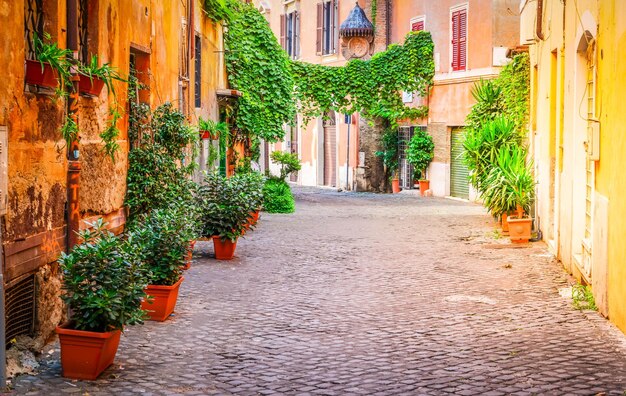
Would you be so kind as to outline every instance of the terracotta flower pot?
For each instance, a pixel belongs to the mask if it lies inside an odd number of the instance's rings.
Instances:
[[[116,330],[102,333],[69,329],[67,323],[56,328],[60,343],[61,349],[61,355],[62,375],[67,378],[77,379],[94,380],[108,367],[113,363],[119,345],[121,330]]]
[[[81,74],[79,84],[79,91],[81,94],[85,94],[93,96],[99,96],[104,86],[104,80],[100,79],[99,77],[93,76],[90,78],[87,76]]]
[[[58,87],[58,73],[53,69],[51,65],[47,63],[43,63],[43,70],[42,65],[39,61],[33,60],[26,60],[25,82],[29,84],[45,87],[54,88]]]
[[[501,222],[502,230],[503,234],[508,234],[509,232],[508,214],[507,213],[503,213],[501,216]]]
[[[185,264],[182,268],[184,269],[182,270],[187,270],[190,268],[193,255],[193,251],[195,246],[196,241],[194,239],[192,242],[191,240],[185,258]]]
[[[395,195],[395,193],[399,193],[401,190],[399,184],[399,179],[397,178],[393,178],[391,182],[392,186],[392,191]]]
[[[214,247],[215,255],[216,259],[221,260],[229,260],[233,259],[236,247],[237,241],[235,240],[234,242],[228,239],[223,241],[219,236],[213,236],[212,238],[214,243]]]
[[[146,310],[151,320],[160,321],[165,321],[174,310],[176,304],[180,286],[185,277],[181,277],[173,286],[153,285],[148,285],[145,290],[146,294],[151,297],[151,301],[144,299],[141,305],[142,310]]]
[[[206,130],[199,130],[200,139],[205,139],[216,140],[218,139],[218,135],[217,133],[213,133],[213,135],[210,131]]]
[[[521,218],[509,217],[507,221],[509,226],[509,237],[512,243],[527,243],[531,237],[532,223],[532,218]]]
[[[419,184],[420,194],[422,196],[424,196],[425,191],[429,190],[430,188],[430,184],[429,180],[419,180]]]

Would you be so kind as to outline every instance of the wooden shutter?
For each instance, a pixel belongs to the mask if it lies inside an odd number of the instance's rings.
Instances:
[[[423,31],[424,29],[424,21],[415,21],[417,22],[413,22],[411,28],[412,31]]]
[[[459,70],[466,70],[467,44],[467,10],[461,10],[459,16],[459,42],[458,46],[459,48],[459,61],[458,66]]]
[[[324,22],[323,3],[321,2],[317,4],[317,30],[316,47],[316,51],[317,55],[321,55],[323,46],[323,34]]]
[[[296,11],[294,12],[295,16],[294,38],[294,57],[297,58],[300,56],[300,13]]]
[[[338,4],[338,0],[331,0],[331,23],[330,38],[331,44],[330,53],[337,53],[338,35],[338,21],[339,17]]]
[[[280,17],[280,43],[282,48],[286,50],[286,16],[287,15],[283,14]]]
[[[452,13],[452,38],[451,42],[452,48],[452,59],[451,66],[453,71],[459,70],[459,18],[460,13],[461,12],[457,11]]]

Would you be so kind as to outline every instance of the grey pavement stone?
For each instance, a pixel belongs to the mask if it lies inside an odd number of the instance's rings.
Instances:
[[[573,310],[571,303],[558,295],[557,289],[568,285],[568,278],[539,243],[524,249],[490,249],[485,246],[503,242],[491,239],[493,222],[478,205],[437,198],[422,198],[412,195],[381,195],[336,192],[296,187],[297,211],[294,215],[261,215],[258,229],[239,242],[235,260],[221,263],[212,259],[212,244],[197,242],[193,263],[182,285],[175,315],[163,323],[150,322],[125,331],[115,363],[96,382],[72,381],[61,378],[58,351],[44,361],[40,373],[13,380],[14,394],[55,394],[124,395],[150,394],[159,395],[368,395],[595,394],[602,393],[622,395],[626,388],[626,340],[596,313]]]

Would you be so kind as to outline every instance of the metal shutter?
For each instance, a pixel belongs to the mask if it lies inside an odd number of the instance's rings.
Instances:
[[[336,125],[329,125],[324,127],[324,185],[329,186],[336,186],[336,151],[337,153],[336,144]]]
[[[450,178],[451,196],[467,199],[469,199],[469,172],[464,162],[463,134],[463,130],[459,128],[453,128],[451,132],[451,157]]]

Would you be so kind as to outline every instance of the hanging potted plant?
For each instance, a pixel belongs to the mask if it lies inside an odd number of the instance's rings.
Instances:
[[[199,187],[198,198],[198,205],[201,211],[202,237],[211,238],[214,243],[216,260],[229,260],[233,258],[238,238],[245,232],[245,228],[251,217],[249,200],[246,191],[246,183],[240,176],[236,175],[230,178],[226,178],[216,173],[206,174],[203,184]]]
[[[381,137],[381,146],[382,150],[375,153],[378,157],[382,158],[385,174],[389,175],[391,183],[392,191],[394,193],[399,193],[401,190],[399,184],[399,174],[398,151],[398,136],[397,131],[393,128],[387,127]]]
[[[99,96],[104,86],[106,85],[108,91],[114,93],[113,80],[126,81],[119,74],[116,68],[112,67],[108,63],[104,63],[102,66],[98,66],[98,56],[93,54],[89,64],[79,66],[78,70],[80,78],[79,85],[79,93],[90,96]]]
[[[429,181],[426,177],[426,171],[434,156],[434,145],[432,137],[424,130],[419,127],[409,142],[406,151],[406,155],[407,161],[415,168],[415,177],[419,177],[419,185],[421,197],[430,188]]]
[[[80,233],[82,243],[74,247],[69,254],[62,253],[59,262],[63,275],[63,299],[70,309],[71,314],[69,321],[55,328],[60,342],[62,373],[65,378],[95,380],[101,372],[113,363],[124,326],[142,323],[144,313],[140,308],[147,279],[147,271],[136,251],[135,238],[131,233],[123,237],[117,237],[105,230],[105,224],[101,219],[91,225],[92,229],[85,230]]]
[[[70,65],[67,59],[71,55],[71,51],[59,48],[57,43],[47,43],[41,40],[36,33],[33,38],[36,60],[26,60],[25,83],[50,88],[58,88],[60,82],[62,86],[70,81]],[[44,37],[45,40],[50,40],[50,35],[45,32]]]
[[[152,320],[165,321],[175,309],[180,286],[184,279],[182,272],[190,242],[194,237],[193,229],[187,220],[185,207],[177,202],[164,209],[155,209],[138,222],[134,227],[143,229],[144,243],[145,248],[143,254],[145,263],[150,272],[149,283],[145,290],[147,297],[142,303],[142,307],[148,314]]]
[[[223,134],[228,134],[228,125],[224,122],[216,122],[212,120],[208,119],[206,120],[200,117],[198,123],[198,127],[200,139],[204,139],[217,140]]]
[[[532,219],[528,216],[534,198],[535,188],[535,183],[532,173],[532,165],[526,163],[526,149],[519,147],[501,148],[497,155],[496,162],[485,179],[483,184],[485,188],[481,194],[485,206],[496,216],[515,212],[515,215],[507,216],[507,221],[509,229],[509,237],[513,243],[527,243],[531,237]]]

